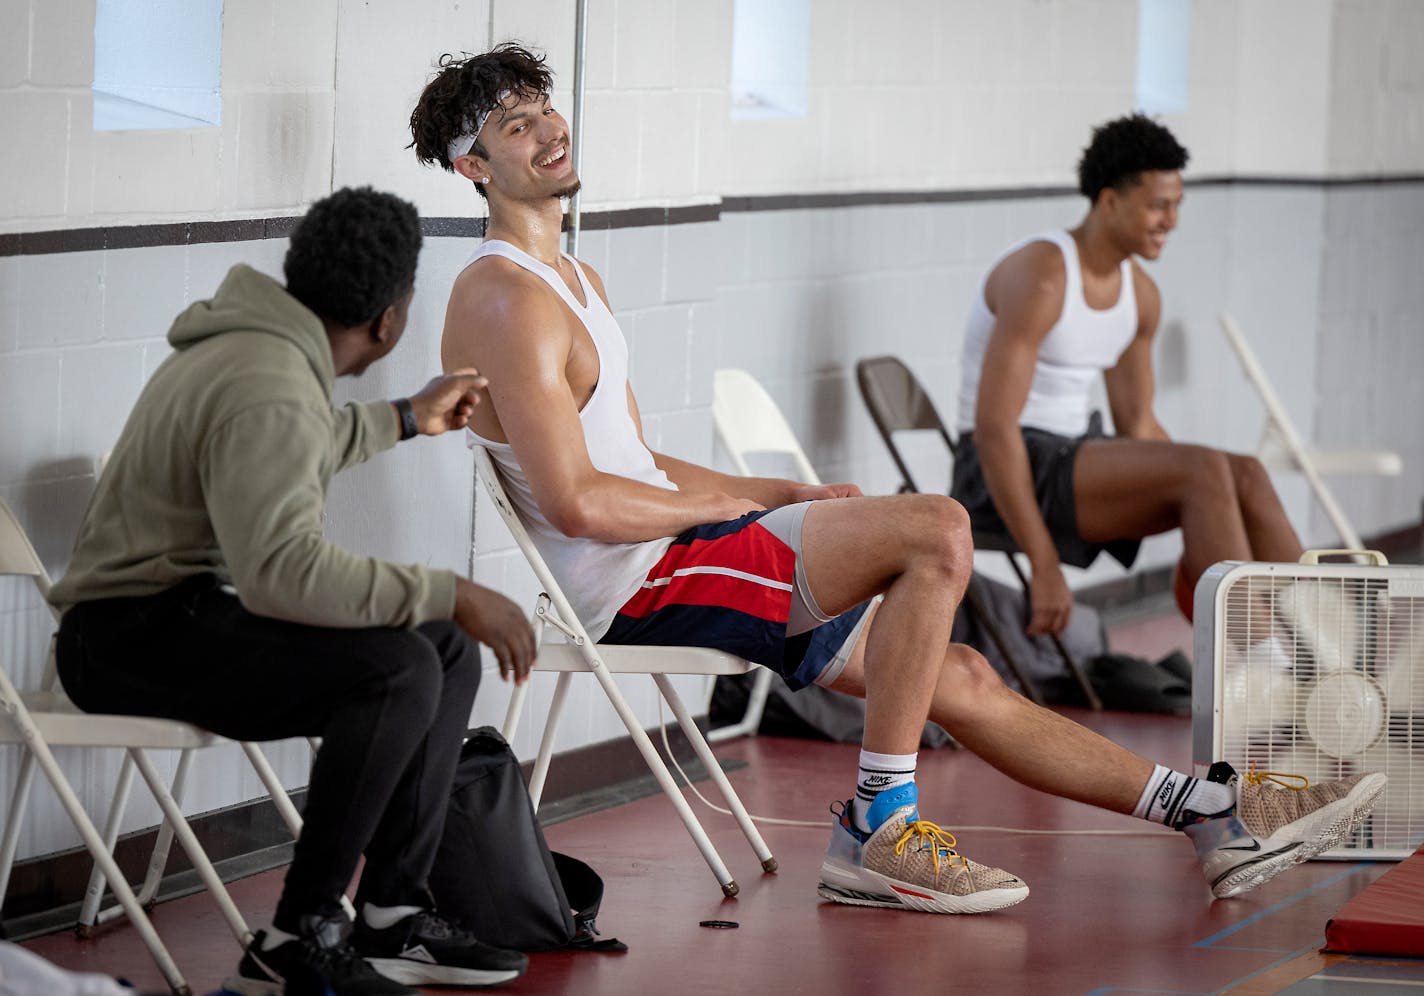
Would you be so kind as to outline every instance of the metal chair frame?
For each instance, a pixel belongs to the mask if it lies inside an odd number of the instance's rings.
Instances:
[[[921,492],[894,438],[897,432],[927,430],[938,433],[952,458],[955,441],[919,381],[902,361],[892,356],[863,358],[856,365],[857,381],[863,401],[902,478],[901,492]],[[1003,657],[1026,695],[1038,704],[1044,702],[1041,693],[1009,650],[1008,645],[990,613],[976,578],[972,577],[965,593],[968,607]],[[1000,552],[1005,555],[1027,597],[1030,588],[1029,579],[1017,560],[1018,548],[1010,534],[975,529],[972,534],[975,550]],[[1081,663],[1069,652],[1056,634],[1051,634],[1051,640],[1091,708],[1100,711],[1102,704]]]

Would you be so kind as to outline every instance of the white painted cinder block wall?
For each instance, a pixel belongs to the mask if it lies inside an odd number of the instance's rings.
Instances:
[[[547,51],[558,78],[554,101],[570,112],[574,41],[573,0],[417,0],[399,5],[323,0],[227,0],[224,16],[222,125],[198,130],[94,133],[91,122],[93,0],[10,0],[0,12],[0,160],[0,328],[0,497],[17,510],[54,574],[61,573],[92,482],[92,459],[111,446],[141,385],[168,350],[163,335],[177,310],[208,295],[237,260],[280,274],[281,239],[185,244],[181,237],[143,248],[31,252],[37,232],[295,216],[337,186],[368,183],[412,199],[428,218],[481,214],[481,201],[460,181],[414,164],[405,121],[435,57],[514,37]],[[1325,444],[1389,446],[1406,454],[1405,478],[1342,484],[1347,510],[1367,535],[1415,520],[1424,483],[1424,445],[1410,399],[1423,366],[1424,252],[1424,12],[1410,0],[1195,0],[1189,111],[1164,119],[1193,151],[1190,177],[1296,181],[1192,186],[1173,245],[1152,269],[1165,294],[1158,407],[1175,436],[1249,450],[1262,414],[1215,328],[1221,309],[1236,313],[1305,433]],[[732,0],[594,0],[590,2],[583,211],[721,204],[724,198],[813,193],[1067,189],[1091,125],[1132,108],[1137,17],[1133,0],[895,0],[813,3],[809,113],[801,120],[730,122],[726,115]],[[634,353],[632,375],[653,446],[711,462],[710,377],[719,365],[748,367],[782,404],[822,474],[886,492],[897,484],[848,374],[858,356],[894,350],[914,366],[952,419],[962,319],[983,268],[1013,238],[1081,217],[1080,198],[1024,194],[933,203],[722,212],[718,220],[583,232],[579,253],[601,271]],[[328,513],[330,535],[351,548],[393,559],[451,567],[532,603],[534,582],[486,504],[476,501],[462,440],[450,437],[403,446],[338,480]],[[465,239],[427,239],[411,332],[397,353],[341,394],[366,399],[408,393],[436,371],[446,290],[471,247]],[[32,678],[49,633],[48,615],[21,585],[0,581],[0,654]],[[209,760],[187,808],[204,811],[259,794],[238,757]],[[623,733],[599,694],[576,690],[557,746],[566,750]],[[20,852],[36,855],[75,843],[55,805],[40,791]],[[86,800],[101,806],[117,760],[77,752],[63,758]],[[1288,509],[1311,542],[1331,535],[1297,480],[1281,479]],[[476,704],[476,721],[498,722],[508,693],[491,674]],[[292,785],[305,781],[305,748],[276,746],[278,767]],[[643,722],[659,718],[649,682],[625,684]],[[1179,548],[1170,536],[1147,544],[1140,566],[1169,564]],[[14,783],[14,752],[0,752],[0,795]],[[156,810],[135,800],[129,827],[156,823]],[[1343,186],[1326,181],[1403,176],[1416,181]],[[546,706],[551,688],[536,678],[531,715]],[[1079,585],[1116,572],[1104,566],[1074,578]],[[527,725],[515,745],[526,756],[535,744]]]

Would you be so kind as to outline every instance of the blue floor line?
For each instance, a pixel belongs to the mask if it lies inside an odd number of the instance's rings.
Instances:
[[[1220,940],[1230,936],[1288,907],[1313,894],[1332,886],[1349,877],[1359,870],[1368,866],[1366,861],[1352,864],[1333,875],[1293,895],[1251,915],[1235,924],[1193,944],[1196,948],[1210,948]]]
[[[1318,949],[1319,945],[1323,939],[1323,937],[1311,944],[1291,952],[1276,960],[1246,975],[1232,981],[1215,992],[1224,993],[1266,973],[1276,968],[1289,963],[1302,956]]]

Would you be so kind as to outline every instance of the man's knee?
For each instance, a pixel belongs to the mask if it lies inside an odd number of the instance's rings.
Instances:
[[[446,684],[455,683],[478,686],[482,673],[479,645],[465,630],[452,620],[438,620],[423,624],[416,629],[434,648],[443,666]]]
[[[358,683],[359,693],[384,699],[403,712],[408,722],[423,728],[433,720],[445,685],[446,663],[434,642],[417,630],[374,630],[359,664],[365,678]],[[478,682],[478,666],[472,669]]]
[[[921,544],[920,549],[924,555],[921,567],[926,566],[940,573],[954,590],[956,598],[962,597],[973,569],[973,552],[972,529],[967,512],[959,502],[946,496],[924,495],[922,505],[916,509],[914,528]]]
[[[907,495],[902,523],[914,548],[947,565],[963,566],[967,558],[972,557],[972,537],[969,515],[958,501],[943,495]]]
[[[992,691],[1001,690],[1006,687],[1000,675],[980,652],[971,647],[961,644],[951,644],[946,655],[946,667],[954,681],[960,684],[968,691]]]
[[[1274,486],[1266,469],[1257,457],[1239,454],[1225,454],[1232,475],[1235,491],[1243,505],[1256,505],[1266,501],[1277,501]]]
[[[1222,502],[1236,500],[1236,481],[1229,455],[1222,451],[1203,446],[1191,445],[1183,447],[1186,492],[1185,499],[1190,502],[1193,498],[1199,501]]]

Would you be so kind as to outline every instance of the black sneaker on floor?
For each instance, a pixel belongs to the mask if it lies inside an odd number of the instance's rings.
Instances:
[[[426,910],[406,917],[385,929],[372,928],[359,917],[352,936],[352,946],[378,971],[389,978],[408,985],[454,985],[470,987],[492,986],[515,980],[527,970],[528,958],[523,953],[484,944],[438,913]]]
[[[302,917],[300,936],[267,950],[262,949],[267,933],[259,930],[244,954],[236,972],[223,981],[223,990],[239,996],[421,996],[418,992],[381,975],[354,950],[348,941],[352,924],[343,916],[326,918]]]

